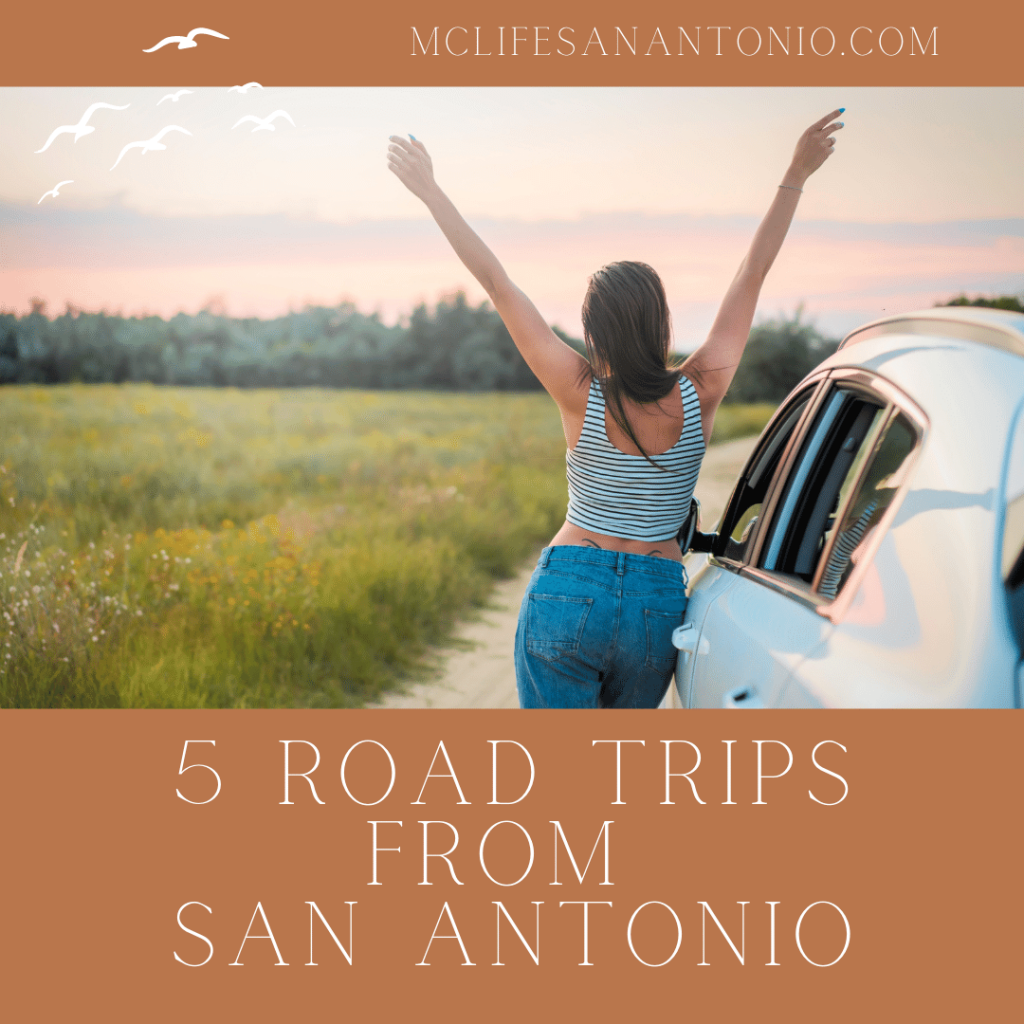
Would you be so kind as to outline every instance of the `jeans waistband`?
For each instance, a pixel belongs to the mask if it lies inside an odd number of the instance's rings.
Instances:
[[[572,545],[560,545],[544,547],[538,562],[539,567],[544,568],[553,563],[580,563],[592,566],[604,566],[620,575],[628,571],[636,571],[665,577],[674,580],[687,580],[687,573],[681,563],[667,558]]]

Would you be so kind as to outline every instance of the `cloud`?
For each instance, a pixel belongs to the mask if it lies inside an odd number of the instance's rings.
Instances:
[[[463,287],[475,302],[485,297],[430,220],[365,220],[342,224],[280,214],[183,217],[163,217],[137,212],[116,201],[89,208],[53,204],[48,210],[0,201],[0,234],[3,238],[3,306],[24,309],[31,295],[43,295],[54,309],[69,301],[81,307],[167,312],[199,308],[213,291],[223,295],[228,311],[272,316],[310,301],[332,303],[346,295],[364,309],[376,308],[393,317],[454,288]],[[1024,288],[1024,218],[930,223],[866,223],[803,221],[796,223],[762,293],[761,312],[790,311],[802,301],[823,327],[838,334],[888,310],[930,304],[962,291],[1018,292]],[[701,340],[757,225],[749,217],[603,213],[564,220],[475,219],[473,224],[548,318],[578,333],[579,307],[589,274],[606,262],[636,258],[653,264],[663,276],[673,309],[679,344],[687,349]]]

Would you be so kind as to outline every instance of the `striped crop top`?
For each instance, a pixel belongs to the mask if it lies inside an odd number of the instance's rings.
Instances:
[[[608,438],[605,421],[605,402],[598,379],[592,379],[582,432],[575,448],[567,449],[566,458],[569,499],[566,520],[579,527],[619,538],[646,541],[659,541],[674,538],[687,516],[699,470],[705,451],[699,398],[691,381],[683,375],[679,381],[685,420],[679,439],[667,452],[651,456],[663,469],[652,466],[642,455],[632,455],[619,451]]]

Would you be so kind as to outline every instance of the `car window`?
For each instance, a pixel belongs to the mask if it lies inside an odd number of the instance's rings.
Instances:
[[[816,589],[825,598],[835,598],[845,583],[865,544],[893,500],[911,465],[910,457],[916,447],[917,435],[910,423],[900,414],[892,419],[867,459],[865,471],[857,476],[856,491],[846,500],[841,497],[842,521],[826,540],[824,561]]]
[[[1016,427],[1011,438],[1005,487],[1005,503],[1004,526],[1001,550],[1001,570],[1006,590],[1011,627],[1014,631],[1020,652],[1024,656],[1024,415],[1019,415]]]
[[[810,401],[815,389],[811,387],[796,396],[792,402],[782,410],[757,447],[733,493],[719,532],[719,541],[715,551],[715,555],[738,560],[744,559],[770,484],[775,474],[788,441]]]
[[[827,395],[806,435],[784,490],[762,552],[761,568],[794,577],[809,585],[813,580],[823,553],[835,537],[838,517],[849,507],[853,490],[875,445],[886,418],[886,402],[853,387],[838,385]]]

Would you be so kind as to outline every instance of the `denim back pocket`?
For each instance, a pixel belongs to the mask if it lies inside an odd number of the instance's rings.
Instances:
[[[593,602],[593,598],[536,593],[529,593],[525,637],[525,646],[529,653],[547,661],[552,661],[577,654],[588,615]]]
[[[670,610],[662,609],[644,609],[647,643],[645,664],[666,671],[675,665],[677,652],[672,642],[673,631],[682,623],[685,610],[685,604],[683,608]]]

